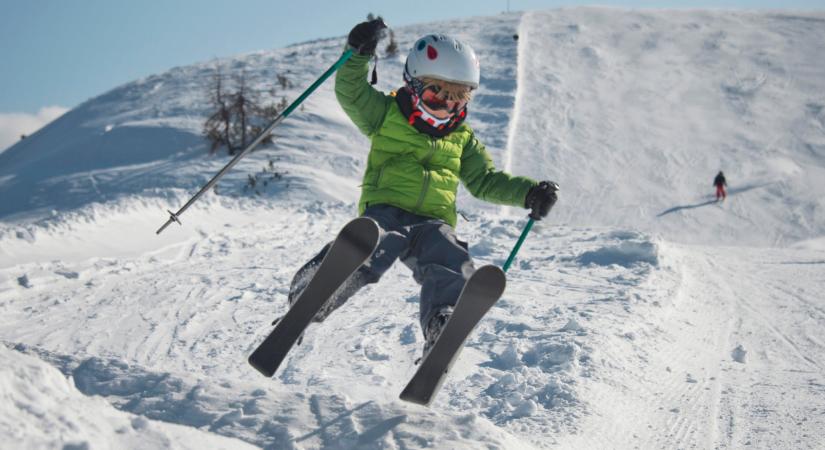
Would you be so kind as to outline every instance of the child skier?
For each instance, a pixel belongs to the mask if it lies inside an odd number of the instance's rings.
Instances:
[[[726,198],[726,190],[725,192],[726,181],[725,177],[721,169],[714,179],[714,185],[716,188],[716,201],[725,200]]]
[[[376,221],[382,231],[377,251],[333,296],[313,320],[320,322],[365,285],[377,282],[398,258],[412,270],[413,277],[420,285],[420,322],[425,338],[425,354],[446,322],[466,281],[474,270],[467,244],[456,237],[456,194],[459,181],[476,197],[495,203],[531,209],[534,218],[545,217],[557,199],[558,186],[550,181],[541,182],[496,171],[483,145],[464,122],[472,91],[479,86],[479,64],[472,47],[448,36],[428,35],[418,40],[408,55],[403,76],[405,83],[395,94],[385,95],[367,83],[369,64],[385,25],[379,19],[355,25],[348,37],[348,47],[355,53],[336,73],[335,92],[340,105],[358,128],[371,139],[371,147],[363,180],[359,213]],[[293,303],[308,283],[329,248],[329,244],[295,274],[290,288],[289,303]]]

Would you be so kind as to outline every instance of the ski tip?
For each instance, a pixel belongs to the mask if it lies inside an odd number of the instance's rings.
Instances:
[[[255,353],[254,353],[248,357],[248,363],[260,373],[268,378],[270,378],[274,375],[274,371],[271,371],[269,368],[262,364],[258,360]]]
[[[493,265],[486,265],[477,269],[473,276],[474,277],[479,277],[483,280],[485,285],[499,290],[498,295],[500,296],[504,291],[506,287],[506,274],[500,267]]]
[[[432,402],[432,397],[425,399],[417,397],[406,392],[402,392],[399,398],[403,401],[425,407],[429,407]]]
[[[481,272],[488,276],[493,276],[501,278],[506,279],[506,275],[504,271],[499,267],[495,265],[485,265],[478,268],[475,272]]]
[[[357,229],[363,231],[372,231],[377,234],[379,231],[379,227],[377,222],[373,219],[369,217],[362,216],[354,219],[347,223],[344,229]]]
[[[359,249],[370,254],[377,248],[380,235],[380,229],[376,221],[367,217],[359,217],[349,222],[342,230],[339,235],[345,237]]]

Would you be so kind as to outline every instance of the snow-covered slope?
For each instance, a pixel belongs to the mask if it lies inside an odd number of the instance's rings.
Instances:
[[[16,447],[135,446],[136,437],[147,447],[233,447],[241,441],[266,448],[817,448],[825,439],[825,300],[825,218],[822,213],[825,142],[824,14],[643,11],[585,8],[468,19],[396,29],[401,49],[427,32],[450,32],[470,42],[481,56],[483,78],[468,119],[500,168],[562,183],[562,198],[549,219],[536,225],[509,274],[506,294],[472,336],[432,409],[417,407],[396,400],[421,352],[422,338],[417,324],[418,290],[407,269],[398,265],[308,334],[272,380],[262,378],[244,360],[283,311],[291,274],[353,215],[368,144],[339,109],[328,81],[278,129],[276,143],[250,155],[211,192],[159,237],[153,231],[229,159],[210,155],[198,133],[206,110],[205,94],[215,62],[179,68],[132,83],[90,100],[0,156],[0,327],[2,383],[0,438]],[[224,69],[244,69],[252,86],[273,86],[276,74],[287,74],[294,86],[284,93],[292,99],[340,55],[343,38],[333,38],[223,60]],[[503,264],[523,225],[524,211],[484,204],[461,192],[458,230],[478,264]],[[378,61],[379,89],[398,87],[404,55]],[[722,205],[709,203],[710,181],[719,168],[727,173],[732,195]],[[245,193],[247,174],[261,172],[272,161],[285,178]],[[65,419],[71,432],[59,433],[49,424]]]
[[[630,226],[660,232],[670,239],[698,243],[781,245],[825,234],[825,85],[825,15],[798,15],[781,13],[711,12],[624,13],[608,9],[576,9],[530,14],[521,22],[519,96],[508,166],[514,171],[542,177],[549,171],[562,185],[569,206],[556,210],[561,219],[572,224]],[[712,203],[712,180],[720,169],[726,172],[731,196],[721,209]]]

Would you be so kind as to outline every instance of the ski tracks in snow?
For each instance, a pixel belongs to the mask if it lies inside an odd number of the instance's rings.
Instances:
[[[412,407],[396,400],[423,346],[418,321],[418,289],[404,265],[395,265],[377,285],[368,286],[322,324],[312,326],[274,380],[262,379],[245,364],[245,357],[270,327],[271,320],[285,311],[288,284],[294,270],[323,245],[316,236],[332,236],[352,214],[349,206],[280,211],[271,224],[227,226],[174,247],[131,258],[98,259],[73,265],[59,262],[30,264],[9,270],[28,274],[29,284],[0,294],[4,316],[0,326],[2,338],[62,369],[86,395],[102,395],[122,410],[152,418],[200,428],[269,448],[413,448],[445,443],[455,448],[476,448],[481,441],[507,448],[708,448],[740,448],[749,442],[768,447],[814,447],[824,428],[825,380],[822,376],[824,312],[820,299],[822,254],[814,250],[720,249],[665,244],[634,231],[577,229],[539,224],[508,275],[508,291],[472,336],[431,411]],[[519,232],[520,221],[479,216],[459,230],[478,264],[502,264]]]
[[[786,250],[697,247],[661,244],[660,268],[632,292],[643,300],[626,311],[625,326],[615,324],[622,317],[601,321],[605,329],[628,331],[594,337],[592,359],[601,363],[579,390],[581,399],[588,404],[588,415],[582,418],[577,433],[562,440],[561,447],[584,448],[740,448],[753,445],[759,448],[818,448],[824,437],[825,376],[822,369],[825,351],[821,336],[825,321],[819,297],[824,287],[819,264],[788,264]],[[801,251],[799,261],[817,261],[822,256]]]
[[[784,445],[796,448],[816,448],[825,438],[825,418],[821,407],[825,402],[825,369],[825,344],[820,340],[825,326],[825,317],[822,313],[821,293],[825,287],[818,264],[785,264],[786,255],[769,250],[750,249],[743,252],[749,254],[735,259],[723,254],[708,252],[713,260],[716,277],[709,277],[714,285],[732,284],[738,287],[732,316],[737,318],[728,342],[729,351],[737,347],[745,351],[741,362],[728,362],[723,366],[722,415],[724,424],[721,443],[731,448],[753,445],[763,448],[777,448]],[[817,256],[801,250],[800,260],[814,260]]]
[[[696,407],[684,420],[695,422],[693,436],[676,440],[681,447],[693,442],[699,447],[738,448],[752,444],[760,448],[814,448],[822,442],[825,419],[820,409],[825,402],[822,362],[825,357],[825,345],[807,336],[820,335],[825,323],[817,305],[817,297],[823,286],[815,266],[799,267],[777,266],[775,260],[785,258],[786,252],[767,249],[723,249],[694,247],[678,249],[683,280],[680,290],[680,305],[673,306],[670,331],[681,327],[672,320],[689,321],[695,329],[676,341],[675,348],[684,353],[679,365],[693,374],[694,383],[691,389],[682,390]],[[693,354],[684,351],[694,348]]]
[[[632,291],[649,276],[656,262],[655,247],[637,233],[536,228],[537,238],[525,247],[512,272],[509,291],[471,338],[432,409],[412,407],[396,400],[423,346],[418,320],[418,287],[403,264],[392,268],[377,285],[367,287],[322,324],[312,326],[274,380],[262,379],[244,360],[270,327],[270,321],[286,310],[287,287],[293,271],[323,245],[316,237],[333,235],[351,215],[350,207],[284,211],[272,223],[219,227],[173,248],[130,258],[107,259],[59,269],[76,271],[79,275],[50,286],[32,272],[31,287],[3,294],[5,316],[0,326],[1,339],[60,368],[86,395],[100,395],[119,408],[145,417],[200,428],[269,448],[416,448],[437,445],[452,448],[477,448],[482,442],[491,448],[550,447],[563,434],[576,432],[590,405],[581,399],[581,378],[601,374],[607,368],[597,361],[602,316],[625,315],[639,301]],[[478,264],[502,264],[519,230],[517,221],[486,218],[483,214],[461,230]],[[43,271],[56,271],[59,263],[43,263]]]

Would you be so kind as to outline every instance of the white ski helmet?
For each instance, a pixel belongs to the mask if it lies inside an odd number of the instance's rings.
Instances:
[[[427,77],[470,86],[474,89],[478,87],[480,78],[479,61],[473,49],[468,45],[454,38],[443,35],[427,35],[418,40],[408,54],[404,74],[405,81],[409,84],[415,79]]]

